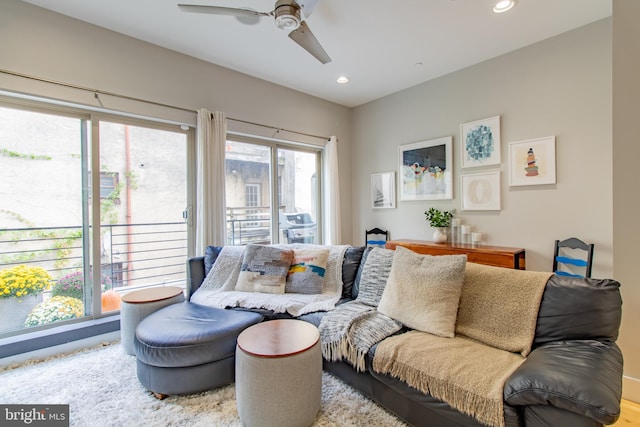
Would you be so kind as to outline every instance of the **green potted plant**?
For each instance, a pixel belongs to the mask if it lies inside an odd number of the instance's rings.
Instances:
[[[432,207],[425,211],[425,218],[429,223],[430,226],[435,229],[433,237],[434,241],[439,243],[447,241],[447,229],[451,223],[451,219],[453,218],[455,210],[447,211],[443,211]]]

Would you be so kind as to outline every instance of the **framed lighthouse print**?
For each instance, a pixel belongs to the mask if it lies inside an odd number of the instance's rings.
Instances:
[[[515,186],[540,185],[556,183],[556,166],[555,143],[555,136],[540,138],[509,143],[509,186]]]

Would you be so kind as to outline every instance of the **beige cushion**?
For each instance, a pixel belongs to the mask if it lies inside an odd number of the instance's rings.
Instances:
[[[312,294],[322,294],[329,253],[329,248],[321,249],[298,248],[293,250],[293,260],[289,269],[286,280],[285,293]]]
[[[278,294],[283,294],[285,290],[286,277],[293,258],[293,251],[288,249],[282,249],[271,246],[267,246],[250,244],[245,249],[241,268],[235,288],[236,291],[254,292],[258,292]]]
[[[398,245],[396,249],[390,274],[377,310],[413,329],[444,337],[454,337],[455,326],[459,301],[464,278],[466,262],[466,255],[437,256],[421,255]]]

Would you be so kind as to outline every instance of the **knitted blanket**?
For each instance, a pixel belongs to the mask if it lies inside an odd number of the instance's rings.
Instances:
[[[445,338],[417,331],[412,331],[387,338],[377,346],[373,362],[373,369],[377,372],[399,378],[412,387],[445,402],[462,413],[469,415],[487,426],[504,426],[504,414],[503,391],[506,380],[525,359],[520,355],[491,347],[459,335],[454,338]]]
[[[191,301],[198,304],[219,308],[238,307],[271,310],[278,313],[288,313],[295,317],[308,313],[318,311],[329,311],[334,309],[342,294],[342,265],[348,245],[340,245],[324,246],[304,244],[293,244],[285,246],[291,249],[300,248],[330,248],[322,294],[299,294],[295,293],[273,294],[257,292],[246,292],[234,290],[241,268],[244,252],[244,247],[236,246],[224,246],[209,273],[200,287],[191,297]]]
[[[366,370],[365,357],[372,346],[401,329],[402,324],[378,312],[377,307],[391,269],[394,251],[378,248],[374,248],[367,256],[361,276],[358,296],[355,300],[340,305],[323,317],[319,326],[323,356],[326,360],[333,361],[345,360],[361,372]]]

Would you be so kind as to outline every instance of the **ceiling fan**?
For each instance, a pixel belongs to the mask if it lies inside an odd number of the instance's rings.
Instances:
[[[240,21],[247,24],[256,24],[260,18],[266,16],[273,16],[277,27],[288,32],[289,37],[295,42],[324,64],[331,62],[331,59],[315,37],[306,23],[301,16],[308,19],[319,0],[277,0],[273,11],[267,12],[261,12],[245,8],[234,8],[218,6],[177,4],[181,11],[187,12],[234,16]]]

